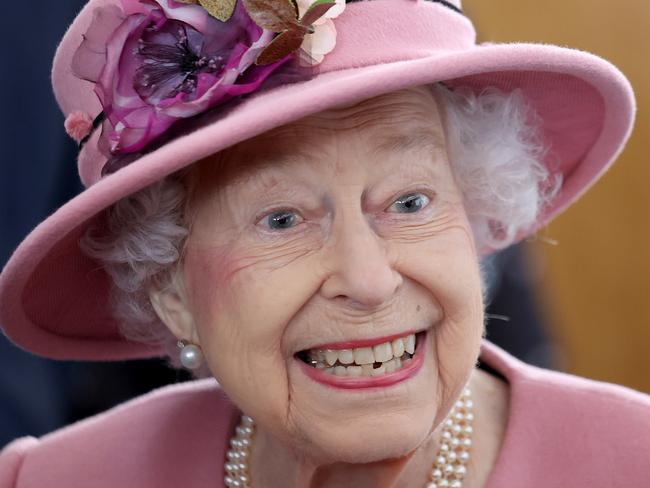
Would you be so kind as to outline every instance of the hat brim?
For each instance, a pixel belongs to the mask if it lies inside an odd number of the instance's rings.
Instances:
[[[520,88],[541,119],[544,139],[549,148],[546,163],[551,170],[563,174],[563,184],[559,193],[538,219],[536,226],[519,235],[519,240],[536,231],[583,194],[614,161],[631,132],[635,107],[633,92],[626,78],[610,63],[594,55],[562,47],[532,44],[480,45],[462,52],[445,52],[420,58],[327,72],[306,81],[277,87],[255,94],[224,115],[144,156],[116,173],[102,179],[62,207],[42,223],[21,243],[0,276],[0,322],[9,338],[21,347],[37,354],[58,359],[112,360],[158,356],[163,354],[162,348],[129,342],[121,338],[109,305],[110,279],[99,265],[79,251],[78,240],[98,213],[120,199],[209,155],[269,130],[316,112],[397,90],[441,81],[478,90],[492,86],[508,92]]]

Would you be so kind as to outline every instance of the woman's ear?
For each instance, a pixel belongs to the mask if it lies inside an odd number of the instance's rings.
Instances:
[[[185,340],[199,346],[199,339],[192,313],[189,309],[184,289],[182,285],[180,276],[175,275],[171,282],[163,287],[156,285],[152,285],[149,289],[149,297],[152,305],[158,317],[179,340]]]

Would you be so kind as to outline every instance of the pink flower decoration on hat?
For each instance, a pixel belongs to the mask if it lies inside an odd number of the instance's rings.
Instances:
[[[335,5],[328,10],[322,17],[313,22],[314,32],[306,35],[301,47],[301,60],[310,65],[315,65],[320,63],[325,58],[323,57],[334,49],[336,42],[336,28],[332,20],[340,15],[345,9],[346,4],[344,0],[335,0]],[[304,15],[313,3],[313,0],[296,0],[300,16]]]
[[[274,33],[258,26],[248,15],[241,2],[237,2],[231,17],[225,23],[213,17],[201,5],[170,0],[121,0],[122,8],[112,5],[97,8],[91,25],[73,59],[73,71],[81,78],[95,82],[95,91],[102,105],[105,117],[101,147],[112,155],[134,153],[141,150],[168,130],[176,121],[199,114],[234,97],[255,91],[268,76],[291,56],[285,57],[269,65],[259,66],[255,64],[256,55],[272,41]]]

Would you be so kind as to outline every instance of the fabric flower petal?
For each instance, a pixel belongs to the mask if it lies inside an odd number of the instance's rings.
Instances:
[[[314,26],[321,25],[327,22],[328,19],[332,19],[338,17],[345,9],[346,5],[345,0],[335,0],[335,5],[330,8],[324,15],[312,23]]]
[[[106,55],[107,47],[109,40],[118,27],[124,22],[125,16],[116,5],[110,5],[97,8],[93,13],[93,17],[89,29],[83,37],[83,40],[74,55],[72,60],[71,67],[74,74],[81,79],[93,82],[97,82],[103,69],[107,62]]]
[[[301,48],[305,52],[314,60],[311,64],[317,64],[321,62],[324,55],[330,52],[334,49],[336,42],[336,29],[333,22],[327,18],[325,23],[319,25],[315,25],[314,33],[306,35]]]

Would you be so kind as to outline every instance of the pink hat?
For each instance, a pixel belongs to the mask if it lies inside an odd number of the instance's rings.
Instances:
[[[476,44],[473,24],[462,14],[460,0],[371,0],[330,5],[324,0],[309,8],[276,0],[240,0],[232,11],[227,0],[216,13],[211,0],[90,0],[69,28],[56,53],[52,76],[55,94],[65,116],[67,132],[82,143],[78,161],[80,176],[87,189],[40,224],[20,245],[0,275],[0,324],[13,342],[34,353],[58,359],[121,359],[163,355],[163,349],[122,340],[108,303],[110,279],[99,266],[79,250],[78,241],[97,214],[120,199],[204,157],[259,134],[324,109],[361,100],[403,88],[443,81],[450,86],[467,86],[478,91],[490,85],[507,92],[519,88],[542,120],[542,133],[548,148],[548,169],[563,176],[563,187],[529,234],[538,229],[582,195],[614,161],[631,132],[635,108],[634,94],[626,78],[609,62],[588,53],[555,46],[531,44]],[[159,48],[165,44],[193,57],[193,70],[173,72],[175,52]],[[271,4],[277,7],[271,14],[262,10]]]

